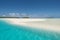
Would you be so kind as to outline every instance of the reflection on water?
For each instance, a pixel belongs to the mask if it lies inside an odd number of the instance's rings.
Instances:
[[[53,32],[46,31],[40,30],[39,32],[26,28],[21,27],[23,26],[18,26],[9,24],[4,21],[0,20],[0,40],[60,40],[60,34]],[[19,27],[19,28],[18,29],[18,27]]]

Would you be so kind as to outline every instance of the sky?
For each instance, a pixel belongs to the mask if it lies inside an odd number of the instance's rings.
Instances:
[[[29,15],[31,17],[60,17],[60,0],[0,0],[0,16],[4,15],[5,16],[6,15],[8,16],[11,15],[9,16],[13,15],[17,16],[18,15]]]

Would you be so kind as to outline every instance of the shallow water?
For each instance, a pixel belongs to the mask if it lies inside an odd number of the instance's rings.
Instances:
[[[27,28],[22,27],[24,26],[12,25],[10,24],[5,22],[5,21],[0,20],[0,40],[60,40],[60,34],[58,33],[48,31],[40,30],[39,31],[32,29],[34,30]]]

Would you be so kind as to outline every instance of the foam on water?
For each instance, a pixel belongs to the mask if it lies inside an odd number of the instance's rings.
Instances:
[[[48,31],[40,30],[39,31],[32,29],[22,27],[24,26],[13,25],[9,24],[4,21],[0,20],[0,40],[60,40],[60,34],[58,33]]]

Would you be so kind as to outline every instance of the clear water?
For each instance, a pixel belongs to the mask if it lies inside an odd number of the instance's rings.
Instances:
[[[23,26],[18,26],[9,24],[4,21],[0,20],[0,40],[60,40],[60,34],[58,33],[47,31],[39,30],[39,32],[36,31],[38,30],[34,30],[22,27]]]

